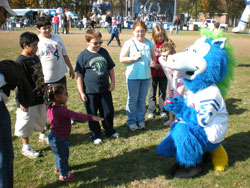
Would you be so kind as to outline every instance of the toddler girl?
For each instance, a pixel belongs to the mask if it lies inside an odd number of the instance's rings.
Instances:
[[[71,119],[74,119],[82,121],[101,121],[104,119],[99,117],[86,114],[77,113],[67,109],[66,104],[68,97],[66,87],[62,84],[49,84],[46,90],[46,97],[49,104],[47,114],[49,121],[51,125],[50,128],[50,132],[48,137],[50,146],[55,155],[55,167],[54,172],[59,174],[59,180],[64,181],[68,181],[74,179],[74,174],[70,173],[68,161],[69,155],[69,138],[71,130]]]
[[[175,71],[167,67],[163,66],[163,65],[165,61],[166,63],[168,56],[168,55],[172,55],[174,52],[175,54],[174,45],[170,43],[164,43],[161,48],[161,56],[159,59],[160,64],[164,67],[163,68],[164,72],[165,73],[167,77],[169,82],[168,93],[169,97],[173,99],[174,95],[178,95],[180,96],[184,94],[184,85],[182,76],[181,72],[177,71]],[[172,112],[169,112],[169,120],[163,124],[165,125],[163,126],[170,126],[173,122],[175,120],[174,115]]]

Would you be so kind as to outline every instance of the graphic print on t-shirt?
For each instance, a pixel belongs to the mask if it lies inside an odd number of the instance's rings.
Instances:
[[[99,76],[104,75],[107,68],[107,62],[105,58],[101,56],[99,56],[94,58],[89,62],[89,64],[90,66],[93,71]]]
[[[50,56],[53,60],[54,57],[52,56],[55,56],[58,62],[59,58],[58,49],[58,47],[55,43],[55,45],[48,43],[50,44],[45,43],[46,48],[46,52],[45,56]]]

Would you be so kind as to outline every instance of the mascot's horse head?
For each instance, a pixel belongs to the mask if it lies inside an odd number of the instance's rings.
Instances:
[[[218,33],[214,33],[206,29],[202,29],[201,32],[203,36],[187,49],[186,52],[177,53],[173,55],[169,55],[167,61],[166,66],[174,70],[183,72],[183,75],[185,87],[195,93],[216,83],[220,90],[223,97],[227,96],[226,95],[226,90],[229,86],[229,82],[233,75],[233,68],[236,64],[232,52],[232,47],[228,43],[227,39],[228,39],[222,31]]]

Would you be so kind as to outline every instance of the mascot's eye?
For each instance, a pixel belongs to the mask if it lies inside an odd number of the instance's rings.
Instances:
[[[192,50],[194,51],[192,52],[197,53],[197,50],[195,49]]]
[[[189,48],[186,48],[186,51],[189,51]]]

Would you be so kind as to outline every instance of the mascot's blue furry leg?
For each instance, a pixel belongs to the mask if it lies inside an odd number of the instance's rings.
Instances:
[[[173,139],[172,138],[171,134],[169,134],[169,136],[168,134],[158,146],[157,149],[157,154],[165,157],[176,157],[176,151]]]
[[[204,131],[199,125],[195,124],[190,124],[182,122],[177,122],[175,128],[173,129],[171,134],[173,138],[176,148],[176,161],[182,165],[185,165],[186,167],[193,166],[202,162],[203,150],[203,146],[201,145],[207,141],[206,136]]]

